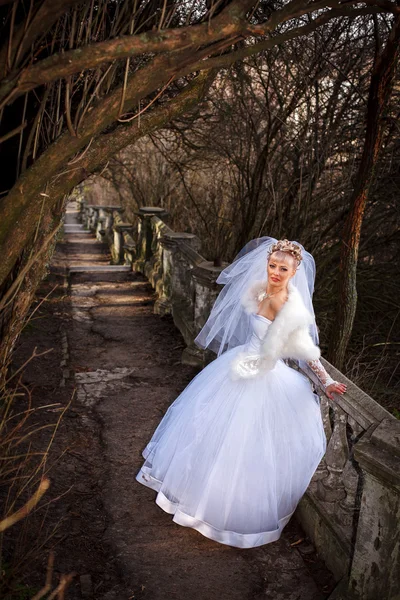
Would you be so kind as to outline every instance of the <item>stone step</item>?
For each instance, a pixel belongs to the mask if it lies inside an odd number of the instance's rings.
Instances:
[[[77,224],[64,224],[64,230],[68,231],[72,229],[74,230],[81,231],[90,231],[90,230],[85,228],[83,225]]]
[[[73,231],[82,232],[91,232],[87,229],[85,229],[83,225],[75,224],[66,224],[68,223],[64,224],[64,231],[69,232]]]
[[[83,230],[64,230],[64,233],[67,235],[75,235],[73,236],[83,235],[83,237],[89,236],[92,235],[92,232]],[[95,237],[94,239],[93,237],[93,241],[96,241]]]
[[[77,266],[69,266],[69,274],[78,273],[105,273],[126,272],[130,272],[132,269],[130,265],[81,265]]]
[[[72,285],[85,285],[96,284],[125,283],[133,281],[136,281],[136,273],[132,270],[128,272],[124,271],[102,272],[103,271],[78,272],[73,272],[69,274],[69,280]]]

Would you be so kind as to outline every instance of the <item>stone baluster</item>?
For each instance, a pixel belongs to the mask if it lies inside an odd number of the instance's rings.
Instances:
[[[325,434],[327,440],[327,444],[329,444],[329,441],[332,435],[332,428],[330,418],[330,405],[328,399],[323,392],[320,392],[319,399],[320,397],[320,403],[321,415],[324,428]],[[327,468],[326,459],[325,455],[320,462],[315,472],[313,477],[313,481],[326,478],[330,474]]]
[[[144,272],[146,276],[158,294],[158,298],[163,297],[163,256],[164,250],[161,242],[164,235],[169,233],[173,233],[171,229],[157,216],[153,216],[150,220],[152,231],[151,252],[151,256],[146,262]],[[155,308],[155,312],[159,314],[165,314],[162,312],[158,312],[159,302]]]
[[[107,241],[110,246],[111,244],[112,231],[113,219],[113,209],[110,207],[104,207],[105,220],[104,222],[105,238]]]
[[[118,206],[107,206],[108,210],[111,211],[112,216],[113,220],[113,225],[114,223],[115,222],[122,222],[122,216],[125,211],[124,207]]]
[[[121,264],[123,261],[123,242],[122,233],[118,225],[115,222],[112,228],[113,234],[112,244],[110,249],[111,251],[111,260],[112,264]]]
[[[85,199],[81,199],[79,207],[78,221],[84,225],[84,227],[87,227],[87,202]]]
[[[334,421],[333,430],[328,442],[325,457],[325,463],[328,473],[327,477],[322,478],[318,480],[318,497],[322,500],[332,502],[345,498],[346,492],[343,483],[342,473],[347,461],[349,457],[349,450],[346,431],[347,415],[345,411],[338,405],[333,405]]]
[[[169,230],[162,235],[160,242],[163,250],[162,257],[162,291],[157,303],[156,309],[158,313],[172,312],[174,319],[187,344],[192,343],[194,330],[194,307],[192,306],[191,273],[196,260],[201,261],[201,257],[197,252],[200,247],[200,241],[198,237],[191,233],[174,232]]]
[[[124,235],[123,251],[124,253],[124,264],[128,265],[133,266],[136,260],[137,255],[136,254],[136,244],[132,236],[129,232],[127,235]]]
[[[99,207],[98,212],[98,216],[96,228],[96,237],[100,242],[103,241],[106,232],[105,227],[106,217],[106,213],[103,207]]]
[[[133,231],[133,225],[129,223],[123,223],[114,224],[114,229],[117,229],[120,235],[120,262],[127,264],[131,264],[133,263],[126,259],[126,249],[128,248],[132,249],[134,247],[134,243],[132,235]]]
[[[92,217],[93,210],[91,206],[89,205],[87,205],[86,210],[86,222],[85,227],[90,230],[90,228]]]
[[[220,273],[227,265],[226,263],[217,267],[210,261],[203,261],[194,267],[192,275],[194,284],[194,336],[196,336],[205,323],[211,311],[213,305],[221,289],[216,281]],[[203,366],[216,356],[210,351],[204,350],[197,346],[192,341],[182,353],[182,363],[197,366]]]
[[[111,260],[112,264],[122,264],[124,261],[124,239],[123,235],[125,230],[132,230],[133,226],[129,223],[125,223],[122,219],[121,213],[125,211],[120,207],[116,207],[112,209],[113,219],[112,232],[110,248],[111,256]]]
[[[395,600],[400,598],[400,468],[400,422],[392,416],[384,419],[377,425],[372,425],[369,429],[354,446],[354,456],[362,471],[362,494],[353,556],[351,565],[347,598],[358,600],[374,600],[379,599]]]
[[[341,514],[341,519],[344,526],[350,531],[352,527],[355,515],[359,510],[358,495],[357,495],[360,478],[360,474],[358,468],[355,466],[353,458],[350,456],[343,469],[342,475],[342,479],[345,492],[345,497],[339,501],[339,507],[342,509]]]
[[[85,228],[89,230],[90,228],[90,224],[92,212],[92,209],[89,204],[86,207],[86,221]]]
[[[170,241],[166,236],[165,238],[161,237],[160,242],[160,257],[161,259],[159,265],[161,276],[158,281],[156,289],[158,297],[155,303],[154,311],[158,314],[163,315],[172,313],[172,274],[173,264],[172,260],[173,252],[172,254],[173,245],[171,245]]]
[[[152,253],[153,230],[151,220],[155,216],[160,218],[160,219],[168,215],[168,211],[159,207],[142,207],[135,213],[138,217],[137,254],[137,258],[134,266],[135,270],[144,273],[146,261],[150,260]]]
[[[90,220],[91,216],[91,207],[87,204],[86,200],[83,206],[84,208],[83,220],[83,224],[85,228],[85,229],[89,229]]]
[[[89,208],[90,208],[89,225],[89,229],[92,231],[96,231],[97,222],[98,218],[98,210],[96,206],[91,205]]]
[[[78,221],[81,222],[82,222],[83,205],[85,201],[83,197],[78,193],[77,193],[75,197],[76,202],[77,206],[78,214]]]

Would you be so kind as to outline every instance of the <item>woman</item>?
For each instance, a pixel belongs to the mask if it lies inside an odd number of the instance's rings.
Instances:
[[[256,547],[277,540],[305,491],[327,447],[318,399],[306,377],[285,363],[284,358],[306,361],[324,385],[326,394],[332,398],[332,392],[345,393],[346,386],[331,379],[319,360],[318,336],[311,299],[314,285],[315,265],[312,256],[297,243],[269,238],[261,238],[248,243],[231,265],[222,272],[217,281],[225,285],[215,303],[207,322],[195,340],[202,348],[209,347],[219,356],[197,375],[169,408],[143,453],[145,461],[136,478],[141,483],[157,491],[156,504],[172,515],[176,523],[194,528],[207,537],[221,543],[242,548]]]

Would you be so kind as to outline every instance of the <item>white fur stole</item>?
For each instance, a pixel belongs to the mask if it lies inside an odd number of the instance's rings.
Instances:
[[[309,332],[309,326],[313,321],[313,317],[305,306],[300,294],[296,287],[289,280],[288,287],[288,298],[276,317],[269,326],[261,345],[259,370],[265,371],[273,369],[278,359],[292,358],[302,360],[317,360],[320,356],[320,349],[314,343]],[[260,295],[266,290],[267,280],[254,282],[241,299],[245,312],[250,313],[257,313],[260,301]]]

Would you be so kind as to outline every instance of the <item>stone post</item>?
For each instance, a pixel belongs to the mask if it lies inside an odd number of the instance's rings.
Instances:
[[[86,202],[82,196],[78,194],[77,193],[76,200],[78,212],[78,221],[81,222],[82,222],[82,218],[84,210],[84,204],[86,204]]]
[[[390,417],[382,420],[377,426],[373,425],[354,446],[354,456],[362,470],[362,490],[361,503],[356,535],[354,552],[350,571],[348,597],[355,600],[400,600],[400,594],[400,433],[400,421]]]
[[[125,241],[123,245],[124,257],[124,264],[133,267],[134,264],[136,259],[136,245],[134,241],[132,239],[132,242],[128,241]]]
[[[151,219],[154,215],[162,219],[162,218],[168,215],[168,211],[159,207],[141,207],[135,214],[139,217],[137,243],[137,259],[134,266],[136,271],[144,273],[145,269],[145,263],[150,259],[152,252],[151,248],[152,246],[152,232]]]
[[[163,250],[162,263],[162,290],[158,285],[159,297],[156,302],[155,311],[159,314],[173,313],[175,322],[178,320],[180,324],[178,327],[183,335],[187,344],[189,339],[193,339],[193,307],[189,306],[191,303],[191,295],[189,291],[192,265],[190,259],[186,259],[180,248],[183,243],[196,254],[200,246],[200,240],[194,234],[170,231],[163,234],[160,241]],[[192,333],[188,333],[191,328]]]
[[[86,201],[82,198],[80,198],[78,202],[77,200],[77,204],[78,212],[77,219],[79,223],[83,223],[84,221],[84,217],[85,207]]]
[[[88,204],[86,200],[85,199],[82,203],[82,214],[81,221],[84,226],[85,229],[89,229],[90,211],[89,205]]]
[[[158,282],[157,289],[158,296],[154,306],[154,312],[159,315],[172,314],[172,280],[173,262],[172,260],[174,244],[168,237],[161,237],[160,244],[162,249],[161,268],[161,278]]]
[[[120,259],[120,263],[128,264],[132,264],[132,261],[127,260],[126,254],[126,250],[129,246],[131,249],[133,242],[132,234],[133,232],[133,225],[130,223],[126,223],[122,222],[114,225],[114,230],[118,231],[120,236],[119,239],[120,246],[119,253]]]
[[[110,207],[104,207],[105,219],[104,223],[105,237],[105,238],[110,247],[111,246],[113,234],[112,230],[113,222],[113,209]]]
[[[113,233],[112,244],[110,249],[111,253],[112,260],[111,261],[113,265],[121,264],[122,260],[122,252],[123,252],[122,248],[123,244],[122,235],[118,227],[118,225],[114,224],[112,229]]]
[[[172,230],[158,217],[154,216],[150,220],[152,231],[152,235],[151,258],[146,262],[144,271],[146,276],[156,292],[159,299],[164,297],[164,270],[163,266],[164,250],[162,243],[162,239],[165,234],[172,233]],[[159,314],[163,314],[170,311],[158,310],[158,308],[162,306],[162,301],[157,303],[154,311]]]
[[[221,289],[216,281],[220,273],[227,265],[226,263],[218,267],[214,266],[212,262],[208,261],[204,261],[194,267],[192,274],[194,285],[194,336],[191,344],[183,351],[182,358],[182,363],[202,367],[215,356],[211,351],[202,349],[195,345],[193,341],[196,336],[205,323],[210,313],[214,303]]]
[[[95,232],[96,231],[98,216],[98,208],[95,206],[91,205],[90,207],[89,205],[89,228],[90,230]]]
[[[196,335],[206,322],[216,299],[222,287],[215,282],[221,273],[227,265],[227,263],[217,267],[210,261],[204,261],[195,267],[193,271],[193,277],[195,284],[195,307],[194,316]]]
[[[96,239],[101,242],[102,241],[106,232],[105,228],[106,218],[106,212],[104,208],[100,207],[98,211],[98,217],[96,229]]]
[[[112,244],[110,249],[112,258],[112,264],[124,264],[124,231],[132,231],[132,225],[128,223],[115,223],[115,221],[112,229],[113,233],[113,237]]]

